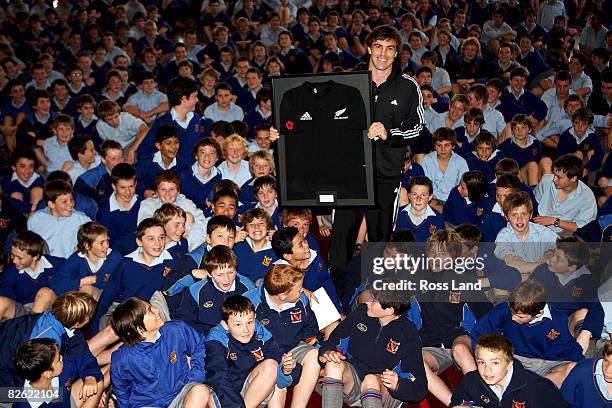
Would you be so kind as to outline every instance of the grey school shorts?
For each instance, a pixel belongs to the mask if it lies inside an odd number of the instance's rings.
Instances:
[[[555,368],[561,365],[570,362],[568,361],[557,361],[547,360],[535,358],[531,358],[520,356],[515,354],[515,358],[521,362],[525,368],[542,376],[544,376],[549,373]]]
[[[313,346],[305,342],[306,341],[301,341],[299,344],[292,349],[290,351],[298,363],[302,364],[303,361],[307,354],[312,350],[316,350],[317,349]]]
[[[163,294],[159,291],[155,291],[150,300],[151,306],[155,308],[159,311],[161,319],[165,322],[171,320],[169,307],[165,298]]]
[[[32,311],[33,303],[22,304],[18,302],[14,301],[15,307],[14,314],[14,318],[31,314],[33,313]]]
[[[252,372],[251,372],[246,379],[240,392],[240,395],[244,398],[250,385],[252,381]],[[269,403],[273,396],[276,388],[276,386],[272,391],[266,398],[259,406],[260,407],[265,407]],[[178,408],[182,408],[180,407],[175,407]]]
[[[360,398],[361,394],[361,384],[362,382],[354,366],[350,363],[345,361],[345,363],[351,374],[353,379],[353,387],[349,393],[343,397],[344,403],[350,406],[361,406],[361,402]],[[398,408],[402,406],[403,402],[395,399],[388,393],[386,399],[383,404],[381,408]]]

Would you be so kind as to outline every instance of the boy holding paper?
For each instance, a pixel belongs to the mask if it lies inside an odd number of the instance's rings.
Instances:
[[[320,371],[318,360],[318,351],[315,345],[318,341],[319,329],[316,317],[310,306],[309,298],[303,293],[304,272],[288,264],[274,264],[267,273],[258,287],[242,294],[251,300],[255,308],[257,318],[266,329],[271,332],[283,353],[290,353],[302,367],[300,378],[293,391],[292,407],[306,407],[318,379]],[[286,392],[286,388],[279,391]]]

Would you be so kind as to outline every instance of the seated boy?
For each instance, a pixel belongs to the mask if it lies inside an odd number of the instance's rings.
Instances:
[[[610,372],[612,368],[612,344],[608,341],[604,346],[602,354],[603,358],[589,359],[585,359],[577,363],[563,383],[561,389],[561,393],[566,400],[570,403],[572,407],[583,408],[602,408],[607,407],[611,404],[612,399],[609,389],[612,382],[612,376]]]
[[[135,297],[130,297],[120,304],[114,311],[110,322],[113,329],[124,344],[113,352],[110,373],[114,391],[120,407],[137,407],[154,406],[196,408],[207,407],[215,407],[212,390],[204,384],[206,374],[205,369],[205,352],[204,337],[184,322],[178,321],[165,322],[160,316],[159,311],[146,301]]]
[[[87,325],[95,310],[96,302],[92,297],[84,293],[68,292],[57,298],[50,309],[42,314],[32,314],[18,317],[0,323],[0,364],[0,387],[7,387],[22,386],[23,380],[15,371],[15,367],[11,359],[12,354],[20,344],[29,339],[38,338],[50,338],[54,340],[63,356],[77,356],[83,366],[98,368],[97,362],[91,352],[80,329]]]
[[[481,336],[476,343],[475,354],[478,369],[465,375],[453,393],[450,406],[454,407],[483,406],[521,406],[525,407],[534,406],[541,406],[570,407],[553,383],[525,368],[519,359],[515,359],[513,344],[502,335],[492,333]]]
[[[483,112],[479,109],[473,107],[466,111],[463,117],[464,121],[464,125],[456,129],[457,141],[454,150],[467,160],[467,157],[473,153],[475,147],[474,142],[477,136],[483,132],[489,133],[486,131],[482,130],[484,119]]]
[[[116,102],[109,100],[102,100],[98,106],[98,111],[99,119],[95,126],[101,140],[114,140],[121,144],[122,148],[126,150],[126,158],[129,163],[134,163],[136,158],[135,154],[138,147],[147,134],[149,129],[143,121],[126,112],[122,112],[120,107]]]
[[[129,98],[123,107],[124,111],[129,113],[150,125],[155,120],[157,116],[168,111],[169,107],[167,96],[156,88],[156,83],[154,75],[148,71],[143,71],[136,76],[136,84],[139,90]]]
[[[395,230],[409,230],[414,234],[418,242],[426,242],[431,235],[437,230],[441,230],[445,229],[444,218],[429,205],[433,197],[433,186],[431,180],[425,176],[413,176],[409,186],[409,204],[399,210],[395,226]]]
[[[289,264],[305,273],[303,287],[313,292],[322,287],[327,293],[339,312],[342,313],[343,309],[332,280],[329,271],[321,257],[313,250],[309,248],[308,241],[298,232],[297,228],[289,227],[285,227],[275,232],[272,238],[272,247],[278,258],[275,264]]]
[[[116,251],[111,250],[109,244],[108,230],[103,225],[90,221],[80,227],[77,234],[77,251],[67,259],[54,277],[51,287],[57,296],[69,291],[78,291],[90,294],[95,300],[99,299],[101,292],[115,269],[122,260],[122,256]]]
[[[494,200],[490,192],[489,184],[484,173],[477,171],[468,171],[462,175],[459,185],[452,189],[444,206],[444,218],[447,223],[453,225],[458,225],[464,223],[470,223],[477,224],[482,218],[486,212],[490,211],[494,204]]]
[[[110,196],[113,193],[111,172],[117,164],[123,163],[124,159],[123,150],[120,144],[113,140],[106,140],[100,144],[100,153],[101,163],[80,175],[74,184],[74,191],[91,198],[99,204]]]
[[[259,286],[243,295],[252,301],[259,321],[270,331],[283,353],[290,353],[301,367],[301,377],[293,390],[292,407],[306,407],[319,377],[320,369],[318,361],[317,338],[319,334],[318,322],[314,313],[311,309],[309,299],[303,292],[302,286],[304,275],[301,271],[288,265],[273,265],[265,276],[264,280],[257,285]]]
[[[418,402],[427,395],[427,381],[422,358],[420,354],[421,346],[418,333],[414,325],[402,316],[409,307],[409,303],[401,302],[392,291],[380,291],[372,290],[365,302],[343,320],[332,333],[329,339],[322,344],[319,350],[319,360],[324,369],[322,398],[324,406],[341,408],[343,404],[353,405],[359,402],[365,407],[400,407],[405,402]]]
[[[496,137],[485,131],[479,133],[473,141],[474,149],[471,153],[467,154],[466,159],[468,166],[471,171],[481,171],[490,183],[495,179],[495,169],[498,162],[504,158],[504,153],[497,149],[497,142]]]
[[[568,320],[565,315],[547,304],[547,295],[546,290],[541,284],[534,280],[528,280],[521,283],[511,292],[507,303],[501,303],[477,321],[471,333],[472,338],[475,343],[483,334],[492,333],[503,334],[515,347],[515,358],[522,363],[524,367],[551,380],[559,388],[577,361],[584,359],[581,346],[571,334],[568,329]]]
[[[451,189],[458,185],[463,174],[469,170],[466,161],[452,150],[456,141],[456,136],[454,130],[447,128],[439,128],[432,135],[435,151],[427,154],[423,160],[422,165],[425,175],[432,181],[433,187],[433,195],[436,202],[432,202],[432,207],[441,212],[444,203],[448,198]]]
[[[530,197],[532,201],[533,207],[533,216],[537,216],[539,214],[538,209],[538,204],[535,196],[533,191],[530,187],[525,184],[525,181],[520,179],[520,168],[518,162],[514,159],[509,157],[505,157],[498,162],[495,168],[495,178],[490,184],[492,190],[495,190],[496,182],[497,178],[498,178],[505,174],[509,174],[517,177],[521,182],[520,187],[520,191],[526,192]]]
[[[205,336],[209,334],[210,330],[220,322],[222,317],[221,306],[224,300],[233,295],[240,295],[255,287],[251,280],[236,273],[237,259],[231,249],[224,245],[217,245],[209,250],[204,257],[203,263],[208,276],[194,283],[187,289],[175,294],[171,293],[174,287],[163,293],[167,296],[178,296],[180,306],[170,312],[170,316],[174,319],[185,321]]]
[[[139,183],[137,192],[145,198],[152,197],[155,193],[155,179],[161,170],[172,170],[179,175],[189,165],[181,157],[177,157],[179,146],[179,140],[176,129],[170,125],[163,125],[156,128],[155,139],[155,146],[157,151],[152,157],[152,159],[141,159],[135,166]]]
[[[206,212],[211,214],[211,216],[220,215],[226,216],[237,223],[236,215],[237,215],[239,203],[238,199],[238,195],[233,188],[220,187],[221,182],[215,186],[211,192],[213,195],[210,208],[207,208]],[[228,180],[222,180],[222,181],[232,182]]]
[[[257,178],[265,176],[273,176],[275,172],[275,165],[273,156],[267,152],[259,151],[252,154],[249,160],[249,170],[252,177],[243,184],[240,188],[239,200],[246,205],[255,205],[257,202],[257,198],[253,189],[254,183]]]
[[[43,197],[43,192],[44,178],[35,171],[37,161],[35,153],[32,149],[16,149],[11,155],[12,174],[2,178],[1,183],[3,194],[17,210],[26,215],[35,211],[39,202]]]
[[[509,195],[521,191],[522,184],[518,176],[510,174],[504,174],[497,177],[494,187],[496,202],[491,209],[484,214],[478,221],[477,226],[482,233],[483,237],[483,241],[488,243],[495,242],[496,237],[503,228],[507,226],[508,222],[503,212],[503,207],[505,200]]]
[[[532,214],[532,203],[527,193],[519,192],[512,194],[505,199],[503,206],[504,215],[508,221],[508,225],[499,232],[495,240],[496,245],[494,253],[498,258],[502,259],[510,266],[517,268],[521,273],[523,280],[528,278],[534,269],[545,261],[551,254],[558,236],[550,229],[530,221]]]
[[[240,218],[240,222],[244,229],[237,234],[244,239],[234,247],[234,251],[238,260],[238,272],[247,277],[255,282],[263,278],[266,274],[272,263],[278,260],[268,237],[268,231],[273,229],[271,218],[262,208],[254,208],[247,211]]]
[[[277,183],[273,176],[261,176],[254,180],[253,187],[253,191],[257,199],[257,203],[254,207],[262,209],[270,216],[272,224],[272,229],[282,228],[282,225],[280,221],[280,210],[277,199],[277,191],[276,193]]]
[[[28,113],[18,126],[16,131],[17,147],[32,148],[34,150],[39,162],[44,163],[45,159],[42,149],[45,140],[53,136],[51,128],[53,123],[54,115],[51,111],[51,96],[46,90],[35,90],[29,98],[29,102],[32,107],[32,112]]]
[[[307,239],[310,248],[316,251],[319,251],[319,244],[311,232],[310,234],[310,227],[313,220],[313,215],[311,210],[307,208],[287,208],[282,210],[281,215],[281,222],[284,227],[294,227],[298,229],[299,233]],[[320,220],[320,216],[316,217],[318,223],[319,233],[322,237],[329,236],[331,232],[329,228],[324,225]]]
[[[236,406],[257,407],[263,404],[279,408],[284,405],[284,393],[276,392],[276,388],[285,388],[300,379],[300,367],[291,353],[283,354],[273,336],[255,317],[255,308],[248,298],[238,295],[226,298],[222,306],[222,321],[212,329],[206,341],[206,365],[210,375],[207,380],[219,396],[223,406]]]
[[[114,191],[109,198],[101,202],[96,218],[103,225],[107,228],[111,246],[122,252],[121,248],[131,246],[131,242],[125,246],[120,244],[125,238],[130,241],[137,226],[137,218],[140,207],[141,199],[136,193],[136,188],[137,182],[135,169],[130,164],[124,163],[119,163],[111,170],[112,186]]]
[[[41,407],[68,408],[72,407],[83,408],[95,408],[100,400],[104,386],[102,380],[102,375],[98,366],[85,366],[75,357],[62,355],[56,342],[49,338],[34,338],[19,345],[12,358],[17,374],[25,380],[22,390],[32,396],[23,401],[13,403],[13,408],[36,408]],[[37,393],[40,397],[36,397]]]
[[[12,264],[3,272],[0,287],[0,320],[9,319],[31,313],[42,313],[48,309],[56,298],[50,287],[63,263],[63,259],[47,255],[43,255],[45,250],[45,241],[37,234],[31,231],[26,230],[15,235],[11,244],[11,254]]]
[[[411,179],[416,176],[424,176],[424,172],[422,167],[420,164],[413,160],[413,152],[411,148],[407,145],[404,160],[403,169],[404,173],[402,177],[400,191],[399,206],[407,205],[409,201],[408,198],[408,190],[410,186]]]
[[[142,221],[138,226],[136,236],[137,249],[125,257],[114,271],[106,285],[99,300],[98,307],[92,322],[92,329],[95,333],[106,326],[106,319],[112,312],[114,306],[132,296],[138,296],[149,300],[156,290],[162,290],[166,279],[171,273],[174,266],[172,257],[165,248],[165,233],[164,226],[157,220],[149,218]]]
[[[100,147],[101,143],[96,127],[96,125],[98,120],[95,114],[96,105],[96,101],[92,95],[88,94],[82,94],[76,100],[76,108],[79,114],[74,121],[74,134],[88,135],[93,140],[97,151]]]
[[[67,173],[70,175],[73,185],[82,174],[100,164],[100,158],[95,150],[93,141],[87,136],[77,135],[68,142],[68,148],[72,161],[65,166]]]
[[[599,280],[592,275],[587,265],[591,256],[588,246],[577,237],[567,237],[558,239],[552,256],[543,264],[536,268],[530,278],[542,284],[547,291],[549,302],[558,311],[566,315],[570,322],[570,332],[574,335],[586,354],[591,339],[596,340],[600,338],[604,320],[604,311],[598,299]]]
[[[54,136],[45,140],[43,146],[42,145],[44,155],[47,160],[44,164],[48,173],[57,170],[66,170],[70,167],[64,165],[68,162],[72,163],[72,158],[69,149],[68,144],[73,136],[75,128],[73,120],[70,116],[61,114],[56,117],[52,129]]]
[[[206,200],[216,183],[221,180],[221,174],[215,165],[222,155],[221,148],[217,141],[212,138],[203,138],[196,143],[193,154],[195,161],[193,165],[183,170],[181,174],[181,183],[183,194],[197,205],[203,211],[206,207]]]
[[[71,185],[64,181],[57,180],[49,182],[45,185],[43,195],[48,207],[37,211],[32,214],[27,223],[28,229],[39,234],[47,243],[50,255],[64,258],[68,258],[75,250],[77,242],[77,233],[80,226],[91,219],[83,213],[74,209],[74,201]]]
[[[170,253],[172,257],[176,259],[181,257],[188,252],[188,245],[187,240],[184,236],[186,232],[185,226],[186,220],[186,214],[183,209],[173,204],[166,203],[156,210],[152,217],[164,225],[165,235],[165,249]]]
[[[499,145],[499,149],[503,152],[505,156],[513,158],[518,162],[520,169],[519,176],[532,188],[536,186],[540,179],[540,171],[539,164],[542,157],[542,149],[541,142],[531,135],[531,128],[532,124],[530,117],[523,114],[516,114],[511,121],[511,137],[507,139]]]

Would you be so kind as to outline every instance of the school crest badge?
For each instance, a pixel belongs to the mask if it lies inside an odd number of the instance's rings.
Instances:
[[[460,303],[461,296],[461,292],[450,292],[449,295],[449,303],[453,304],[457,304]]]
[[[257,349],[249,351],[253,354],[253,355],[256,361],[262,361],[264,358],[264,354],[260,346]]]
[[[583,289],[579,287],[575,287],[574,286],[572,294],[574,296],[572,297],[579,298],[581,297],[583,293]]]
[[[0,228],[4,229],[9,227],[8,226],[10,221],[9,219],[0,218]]]
[[[269,319],[266,318],[266,319],[261,320],[260,323],[264,326],[268,325],[269,323]]]
[[[428,229],[428,230],[430,234],[431,235],[435,233],[436,231],[436,226],[433,224],[431,224]]]
[[[357,328],[359,331],[366,332],[368,329],[366,325],[362,323],[358,323],[357,326]]]
[[[554,329],[551,329],[548,334],[547,336],[550,340],[554,340],[558,337],[559,337],[560,334],[561,333]]]
[[[237,354],[233,352],[232,352],[228,354],[228,358],[234,361],[238,360],[237,359]]]
[[[584,151],[588,151],[590,147],[590,145],[589,144],[585,144],[584,143],[583,148],[582,150]]]
[[[213,302],[209,300],[210,301],[206,301],[203,305],[204,308],[211,308],[214,304]]]
[[[478,207],[476,211],[477,216],[480,217],[483,215],[484,211],[484,209],[480,207]]]
[[[526,402],[521,402],[513,400],[512,403],[512,408],[526,408]]]
[[[103,277],[103,281],[106,282],[108,282],[110,279],[110,273],[105,273]]]
[[[392,354],[396,354],[399,349],[400,344],[401,343],[396,341],[391,338],[388,343],[386,347],[386,350]]]
[[[167,266],[165,268],[164,266],[163,274],[162,272],[163,277],[167,277],[170,273],[171,272],[171,268]]]
[[[490,398],[483,394],[482,396],[481,394],[481,399],[483,403],[488,404],[490,402]]]
[[[65,383],[64,386],[68,391],[70,391],[73,384],[73,382],[71,378],[68,378]]]
[[[262,261],[262,265],[266,267],[268,267],[270,264],[273,258],[266,256],[265,255]]]
[[[301,310],[297,310],[295,311],[291,311],[290,314],[291,321],[293,324],[297,324],[302,322],[302,312]]]
[[[177,355],[175,351],[172,351],[169,356],[171,364],[175,364],[177,361]]]

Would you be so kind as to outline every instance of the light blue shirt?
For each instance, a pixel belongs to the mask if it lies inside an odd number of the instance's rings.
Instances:
[[[445,172],[441,172],[437,158],[436,151],[428,153],[423,160],[422,165],[425,175],[431,179],[433,184],[433,195],[437,200],[446,201],[450,192],[455,186],[459,185],[462,175],[469,170],[467,163],[461,156],[453,152],[449,160],[447,168]]]
[[[89,217],[80,211],[74,210],[71,216],[67,217],[57,217],[51,214],[51,210],[48,208],[36,211],[28,220],[27,225],[28,229],[40,235],[47,243],[50,255],[64,258],[68,258],[75,251],[77,243],[77,233],[80,226],[89,221],[91,221]]]
[[[432,124],[433,131],[432,132],[439,128],[444,127],[446,127],[445,122],[445,121],[448,116],[449,112],[447,111],[436,116]],[[464,126],[464,119],[462,115],[452,126],[451,129],[455,130],[456,129],[460,127]]]
[[[495,240],[496,246],[494,253],[500,259],[508,255],[516,255],[528,262],[534,262],[542,259],[546,251],[553,249],[556,247],[557,234],[545,226],[529,222],[528,234],[525,240],[521,240],[511,226],[510,223],[499,232]]]
[[[244,113],[242,109],[234,103],[230,102],[227,112],[223,112],[220,110],[217,102],[216,102],[206,108],[204,112],[204,117],[211,120],[215,122],[223,120],[229,122],[236,120],[242,121],[244,118]]]
[[[211,169],[210,176],[206,179],[200,174],[198,161],[196,162],[192,165],[191,170],[192,168],[192,173],[196,179],[200,181],[203,184],[205,184],[214,178],[218,174],[221,172],[214,165]]]
[[[101,159],[99,155],[96,154],[96,159],[94,163],[87,169],[81,166],[81,164],[77,161],[73,161],[73,165],[67,172],[70,176],[72,180],[73,184],[77,182],[75,181],[84,173],[90,169],[92,169],[96,167],[101,164]]]
[[[127,148],[134,142],[141,126],[145,124],[145,122],[138,118],[126,112],[120,112],[119,126],[116,128],[112,127],[102,120],[99,120],[96,124],[97,131],[101,139],[106,140],[114,140],[121,144],[122,148]]]
[[[504,394],[511,381],[513,373],[513,366],[507,373],[506,377],[504,379],[504,384],[502,388],[503,389],[499,389],[496,384],[490,385],[489,386],[492,391],[497,397],[499,401],[502,401],[503,394]]]
[[[426,109],[424,109],[424,119],[426,128],[433,134],[434,132],[437,128],[434,128],[434,123],[439,114],[438,114],[431,106]]]
[[[601,393],[607,401],[611,401],[612,399],[608,394],[608,384],[605,380],[603,372],[603,359],[599,359],[596,364],[594,373],[596,381],[597,386]]]
[[[50,137],[44,141],[43,148],[44,153],[49,161],[46,167],[48,173],[57,170],[61,170],[65,162],[72,161],[72,158],[69,152],[68,145],[61,146],[58,142],[56,137]]]
[[[218,169],[221,173],[222,179],[226,179],[230,180],[234,182],[239,186],[241,186],[252,177],[249,168],[249,162],[245,160],[241,160],[239,171],[235,174],[231,172],[228,166],[227,161],[223,161],[218,167]]]
[[[559,194],[559,190],[554,186],[552,173],[543,176],[540,182],[534,191],[534,194],[538,203],[538,211],[540,215],[551,216],[563,220],[575,222],[578,227],[582,227],[595,219],[597,214],[597,207],[594,195],[590,188],[581,181],[579,181],[576,189],[562,202],[558,202]],[[547,227],[558,233],[564,230],[559,227],[551,226]]]
[[[163,93],[156,89],[147,97],[142,90],[138,91],[129,98],[125,104],[125,106],[134,106],[141,112],[147,112],[152,110],[158,107],[163,103],[168,102],[167,96]],[[157,116],[157,115],[150,117],[154,120]]]

